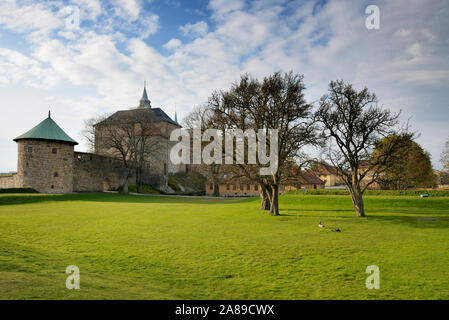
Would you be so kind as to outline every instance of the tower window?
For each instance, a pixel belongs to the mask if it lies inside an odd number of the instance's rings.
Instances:
[[[53,148],[52,151],[53,154],[57,154],[57,148]]]
[[[164,163],[164,175],[167,175],[167,165],[168,164]]]
[[[54,177],[58,177],[59,176],[58,172],[55,172],[54,175]]]
[[[28,147],[28,152],[31,153],[32,153],[33,149],[32,147]]]

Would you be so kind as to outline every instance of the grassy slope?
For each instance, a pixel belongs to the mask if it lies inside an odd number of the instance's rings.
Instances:
[[[259,212],[257,199],[243,200],[225,200],[127,196],[107,194],[93,195],[45,196],[41,195],[0,195],[0,299],[105,299],[325,299],[365,299],[370,298],[393,299],[435,298],[449,299],[449,198],[385,197],[367,197],[366,204],[369,218],[355,218],[348,196],[281,196],[282,217],[271,217]],[[65,268],[73,263],[81,269],[81,290],[68,291],[65,287]],[[376,291],[365,289],[366,267],[372,264],[379,265],[381,272],[381,289]],[[326,226],[342,228],[342,234],[316,228],[320,218]],[[440,220],[435,222],[417,221],[417,217],[433,217]]]

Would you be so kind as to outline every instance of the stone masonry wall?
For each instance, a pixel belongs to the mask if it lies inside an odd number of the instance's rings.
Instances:
[[[74,171],[73,190],[76,192],[85,192],[106,191],[116,189],[122,185],[126,171],[121,161],[108,157],[95,154],[76,152],[74,154]],[[135,177],[130,177],[130,185],[135,184]]]
[[[73,190],[73,155],[74,149],[73,145],[54,141],[32,140],[22,140],[18,142],[18,174],[23,179],[21,187],[30,187],[41,193],[71,193]]]
[[[7,176],[0,176],[0,189],[6,188],[4,189],[11,188],[21,188],[22,186],[22,182],[19,175],[17,174],[13,174],[15,175]]]

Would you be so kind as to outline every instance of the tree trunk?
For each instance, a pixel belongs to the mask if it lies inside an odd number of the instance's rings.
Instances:
[[[220,195],[219,189],[219,185],[218,183],[214,181],[214,191],[213,196],[219,197]]]
[[[136,175],[137,189],[137,193],[143,193],[143,189],[142,176],[142,170],[140,168],[136,168]]]
[[[261,208],[259,209],[266,211],[270,210],[271,204],[271,194],[269,190],[266,186],[263,186],[261,185],[260,195],[261,199]]]
[[[358,217],[365,217],[365,212],[363,199],[363,195],[360,189],[360,187],[355,187],[354,189],[350,189],[352,200],[356,213]]]
[[[278,216],[279,214],[279,208],[278,199],[279,189],[278,185],[273,185],[272,188],[272,193],[270,211],[270,215]]]
[[[128,194],[129,192],[129,180],[130,172],[128,171],[126,175],[124,180],[122,193]]]

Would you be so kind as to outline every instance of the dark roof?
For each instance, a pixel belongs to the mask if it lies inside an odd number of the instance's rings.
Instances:
[[[297,178],[297,179],[300,184],[316,184],[318,185],[325,184],[325,182],[318,178],[313,172],[308,170],[303,170],[305,171],[301,171]]]
[[[97,125],[105,123],[124,123],[127,119],[131,119],[135,117],[148,117],[148,119],[153,119],[150,121],[159,122],[165,122],[181,127],[178,123],[172,120],[162,109],[158,108],[135,108],[137,109],[124,110],[116,112],[106,119],[97,124]]]
[[[337,173],[337,169],[334,167],[330,165],[324,164],[319,164],[315,170],[316,174],[323,175],[336,175]]]
[[[53,120],[49,114],[49,117],[27,132],[14,139],[14,141],[24,140],[31,139],[44,140],[59,141],[68,143],[73,145],[77,145],[78,143],[66,134]]]

